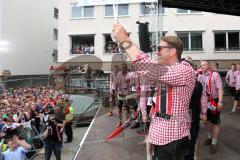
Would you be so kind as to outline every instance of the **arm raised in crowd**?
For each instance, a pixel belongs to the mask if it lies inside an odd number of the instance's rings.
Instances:
[[[18,144],[18,145],[23,147],[25,150],[29,150],[31,147],[30,143],[29,145],[25,140],[19,140],[15,135],[13,138],[16,144]]]

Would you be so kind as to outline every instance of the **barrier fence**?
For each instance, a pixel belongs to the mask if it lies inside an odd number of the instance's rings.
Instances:
[[[6,78],[2,79],[1,84],[2,82],[2,86],[6,89],[22,88],[33,87],[44,86],[48,86],[49,84],[49,76],[47,75],[45,76],[32,76],[17,78],[19,77]]]

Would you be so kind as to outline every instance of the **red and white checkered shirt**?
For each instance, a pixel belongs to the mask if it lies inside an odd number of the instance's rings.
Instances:
[[[176,62],[170,66],[162,66],[152,61],[149,56],[143,54],[139,54],[134,62],[136,69],[139,74],[144,74],[148,80],[157,82],[159,84],[165,84],[172,87],[172,94],[170,102],[166,102],[171,104],[171,117],[169,120],[155,116],[153,118],[150,126],[149,135],[149,139],[150,143],[157,145],[164,145],[177,140],[181,139],[185,137],[190,136],[190,123],[189,105],[192,94],[195,84],[196,79],[194,70],[189,63],[184,61],[182,62]]]
[[[117,77],[118,72],[113,71],[110,75],[110,93],[112,93],[112,90],[116,90],[117,80],[118,80]]]
[[[227,84],[231,87],[236,87],[236,76],[238,71],[236,70],[232,70],[232,69],[228,71],[226,76],[226,80]]]
[[[132,83],[131,78],[132,78],[130,74],[130,72],[123,73],[122,71],[119,71],[117,75],[117,82],[116,86],[115,90],[116,89],[118,94],[128,95],[132,93],[132,87],[130,86],[132,85],[131,81]]]
[[[143,122],[147,122],[147,116],[148,118],[147,111],[147,101],[149,96],[150,86],[149,84],[151,83],[149,81],[148,83],[145,77],[140,77],[140,95],[139,106],[142,114],[142,118]]]
[[[223,90],[223,87],[221,78],[218,72],[212,72],[211,89],[211,95],[213,99],[218,98],[218,90],[221,89]],[[210,71],[207,71],[209,72],[199,75],[198,78],[199,82],[201,82],[203,86],[203,90],[209,94],[210,94],[209,83],[210,75]]]
[[[236,80],[237,78],[236,83],[236,90],[240,91],[240,70],[239,70],[235,73],[237,73],[236,76]]]

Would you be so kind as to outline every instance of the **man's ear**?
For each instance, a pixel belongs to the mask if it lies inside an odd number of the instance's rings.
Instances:
[[[177,57],[177,50],[174,48],[170,49],[170,52],[169,52],[172,58],[173,57],[176,55]]]
[[[176,48],[172,48],[172,50],[177,56],[177,49]]]

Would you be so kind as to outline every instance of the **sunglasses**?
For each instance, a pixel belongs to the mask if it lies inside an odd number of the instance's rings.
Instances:
[[[157,45],[157,51],[160,52],[162,50],[160,49],[166,48],[171,49],[172,48],[176,48],[173,46],[163,46],[159,45],[158,47]]]

